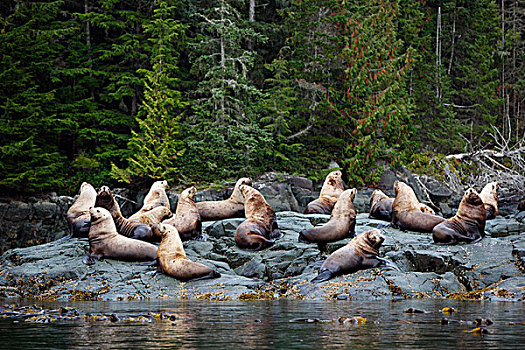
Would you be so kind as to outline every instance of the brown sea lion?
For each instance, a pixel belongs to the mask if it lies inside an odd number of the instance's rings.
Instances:
[[[203,264],[189,260],[185,253],[182,242],[177,230],[173,225],[159,223],[153,225],[152,228],[155,236],[162,237],[157,251],[157,255],[160,269],[165,273],[178,279],[184,281],[196,280],[213,278],[217,278],[221,276],[218,272]]]
[[[128,220],[133,220],[139,222],[143,224],[150,225],[161,222],[166,219],[171,218],[173,215],[170,210],[170,209],[164,206],[151,207],[151,204],[147,204],[149,205],[144,208],[147,209],[143,212],[138,212],[129,217]]]
[[[360,270],[377,267],[387,267],[399,270],[399,268],[391,261],[378,257],[378,251],[385,238],[378,229],[373,229],[364,232],[358,235],[354,238],[346,245],[340,248],[331,254],[322,265],[317,275],[311,282],[315,283],[325,281],[333,277],[344,274],[348,274],[356,272]]]
[[[498,214],[498,182],[491,182],[485,185],[485,186],[479,194],[484,204],[487,216],[487,220],[494,219]]]
[[[202,237],[202,224],[199,212],[195,204],[194,199],[196,191],[196,188],[193,186],[184,190],[179,197],[175,214],[172,218],[163,221],[162,223],[173,225],[179,233],[181,239],[184,241],[192,239],[198,239]]]
[[[433,227],[446,220],[442,217],[427,213],[422,212],[423,204],[418,201],[412,188],[404,183],[397,180],[394,184],[396,196],[392,205],[392,226],[407,230],[421,232],[432,232]]]
[[[83,263],[90,265],[103,258],[107,258],[130,261],[154,261],[157,257],[157,247],[149,243],[129,238],[118,234],[112,216],[108,210],[100,207],[96,207],[89,210],[91,223],[89,234],[89,250],[83,258]]]
[[[370,198],[370,208],[369,217],[372,218],[383,220],[390,222],[392,217],[392,206],[394,199],[389,197],[379,189],[375,189]]]
[[[299,235],[299,241],[306,243],[326,243],[335,241],[354,236],[355,232],[356,216],[356,212],[353,203],[357,190],[354,188],[342,192],[332,211],[331,217],[326,224],[301,231]]]
[[[433,236],[434,242],[438,244],[456,244],[460,242],[474,243],[482,239],[485,235],[484,230],[487,216],[484,204],[478,193],[470,187],[465,193],[461,201],[457,212],[455,216],[435,226],[432,232]]]
[[[252,178],[240,178],[236,183],[232,195],[227,200],[219,201],[211,201],[197,202],[196,204],[202,221],[219,220],[237,217],[244,217],[244,198],[239,188],[242,185],[252,185]]]
[[[235,241],[238,247],[248,250],[260,250],[272,245],[282,235],[278,227],[275,212],[267,202],[262,194],[257,190],[247,185],[241,185],[240,189],[245,199],[245,214],[246,220],[239,225],[235,232]]]
[[[83,182],[80,188],[80,193],[78,197],[68,210],[67,213],[67,220],[70,231],[68,238],[73,236],[82,237],[87,237],[89,232],[90,222],[90,218],[89,209],[95,206],[95,204],[97,193],[93,186],[87,182]]]
[[[97,207],[101,207],[109,211],[111,214],[115,223],[118,233],[127,237],[144,240],[150,240],[153,238],[151,229],[149,225],[142,224],[136,221],[127,219],[123,217],[118,204],[113,195],[112,191],[106,186],[102,186],[97,193],[96,204]]]
[[[330,173],[326,177],[324,182],[320,193],[319,198],[309,203],[306,207],[304,213],[307,214],[331,214],[332,210],[340,195],[344,191],[342,179],[341,177],[342,175],[341,171],[337,170]]]
[[[518,212],[525,211],[525,200],[523,200],[519,202],[517,208]]]

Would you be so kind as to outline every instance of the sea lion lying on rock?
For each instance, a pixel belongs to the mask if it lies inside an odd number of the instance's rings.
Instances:
[[[136,239],[147,240],[152,240],[152,232],[149,225],[142,224],[137,221],[127,219],[123,217],[118,204],[113,195],[112,191],[106,186],[102,186],[97,193],[96,204],[97,207],[101,207],[109,211],[113,218],[118,233],[124,236]]]
[[[110,258],[118,260],[135,261],[154,261],[157,257],[157,247],[147,242],[129,238],[118,234],[112,216],[108,210],[100,207],[96,207],[89,210],[91,223],[89,234],[89,250],[83,258],[83,263],[90,265],[103,258]]]
[[[370,206],[369,217],[372,218],[383,220],[390,222],[392,217],[392,206],[394,199],[389,197],[379,189],[375,189],[370,198]]]
[[[487,220],[494,219],[498,214],[498,182],[491,182],[485,185],[485,186],[479,194],[480,197],[483,201],[487,216]]]
[[[385,238],[378,229],[373,229],[364,232],[358,235],[354,238],[346,245],[340,248],[331,254],[322,265],[317,275],[311,282],[317,283],[328,280],[336,276],[340,275],[353,273],[365,269],[379,267],[386,267],[398,270],[400,269],[391,261],[378,257],[378,251]]]
[[[209,201],[197,202],[196,205],[202,221],[219,220],[238,217],[244,217],[244,198],[239,188],[242,185],[252,185],[252,178],[240,178],[236,183],[232,194],[227,200],[217,201]]]
[[[431,232],[434,227],[445,220],[444,218],[433,214],[433,210],[425,205],[419,202],[412,188],[403,182],[397,181],[394,184],[396,196],[392,205],[392,226],[407,230],[421,232]]]
[[[90,218],[89,209],[95,206],[95,204],[97,193],[93,186],[87,182],[83,182],[80,188],[80,193],[78,197],[68,210],[67,213],[67,220],[70,231],[70,235],[65,238],[69,238],[73,236],[78,237],[87,237],[89,232],[90,222]]]
[[[245,214],[246,220],[239,225],[235,232],[235,241],[238,247],[249,250],[260,250],[272,245],[275,241],[282,236],[277,224],[276,216],[274,211],[259,191],[247,185],[241,185],[240,189],[245,199]]]
[[[306,207],[304,213],[307,214],[331,214],[333,208],[339,197],[344,190],[341,175],[342,177],[342,172],[338,170],[330,173],[326,177],[324,182],[320,193],[319,198],[309,203]]]
[[[162,237],[157,252],[159,267],[163,272],[180,280],[185,281],[190,281],[213,278],[219,278],[221,274],[205,265],[188,259],[185,253],[181,239],[176,228],[172,225],[159,223],[152,226],[152,230],[154,231],[154,235]]]
[[[196,188],[193,186],[184,190],[179,197],[175,214],[172,218],[163,221],[162,223],[169,224],[176,228],[182,240],[184,241],[192,239],[198,239],[202,237],[202,224],[199,212],[195,204],[194,199],[196,191]]]
[[[484,230],[487,216],[484,204],[478,193],[470,187],[465,193],[462,199],[457,212],[455,216],[435,226],[433,230],[433,238],[435,243],[440,244],[456,244],[460,242],[474,243],[482,239],[485,235]]]
[[[354,188],[342,192],[332,211],[331,217],[326,224],[301,231],[299,235],[299,241],[305,243],[328,243],[354,236],[355,232],[356,218],[356,212],[353,203],[357,190]]]

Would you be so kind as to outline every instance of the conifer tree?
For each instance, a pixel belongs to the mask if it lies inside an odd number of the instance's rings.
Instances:
[[[139,126],[139,132],[133,131],[129,144],[132,155],[129,159],[129,166],[124,172],[113,165],[113,176],[125,181],[129,181],[131,177],[167,180],[171,183],[177,182],[179,178],[181,165],[179,159],[185,150],[179,134],[179,127],[181,114],[185,104],[181,98],[181,93],[177,89],[177,81],[176,77],[178,57],[177,43],[183,36],[185,28],[179,21],[174,19],[177,2],[172,0],[159,0],[151,21],[144,24],[144,32],[150,36],[148,40],[151,46],[151,70],[141,70],[146,78],[143,103],[136,119]]]

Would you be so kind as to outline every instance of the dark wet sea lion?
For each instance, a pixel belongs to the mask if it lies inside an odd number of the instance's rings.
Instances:
[[[176,211],[172,218],[163,221],[163,223],[173,225],[179,233],[181,239],[184,241],[192,239],[199,239],[202,235],[202,224],[199,212],[195,204],[194,199],[196,191],[196,188],[193,186],[184,190],[179,197]]]
[[[469,188],[465,193],[462,199],[457,212],[455,216],[437,225],[433,230],[433,238],[435,243],[440,244],[456,244],[461,242],[470,243],[474,243],[482,239],[485,235],[484,231],[486,220],[486,211],[482,199],[474,189]]]
[[[165,273],[182,281],[198,280],[202,279],[217,278],[221,276],[218,272],[203,264],[189,260],[185,253],[181,239],[176,228],[172,225],[159,223],[152,226],[155,235],[162,237],[157,251],[157,255],[160,269]]]
[[[346,245],[340,248],[331,254],[322,265],[318,273],[318,276],[311,280],[315,283],[325,281],[336,276],[340,275],[353,273],[361,270],[378,267],[387,267],[399,270],[395,264],[388,260],[378,257],[378,251],[385,238],[378,229],[373,229],[364,232],[358,235],[354,238]]]
[[[347,237],[351,237],[355,234],[356,212],[353,203],[357,190],[354,188],[342,192],[332,211],[331,217],[326,224],[301,231],[299,237],[299,242],[312,243],[325,243],[332,242],[343,239]]]
[[[431,232],[434,227],[445,220],[444,218],[439,216],[428,213],[426,207],[432,212],[434,211],[418,201],[412,188],[404,183],[397,180],[394,184],[396,195],[392,205],[392,226],[407,230],[421,232]]]
[[[115,224],[111,215],[106,209],[100,207],[90,208],[91,224],[89,234],[89,250],[83,259],[84,263],[90,265],[103,258],[109,258],[118,260],[135,261],[154,261],[157,257],[157,247],[147,242],[129,238],[118,234]]]
[[[115,223],[118,233],[127,237],[144,240],[150,240],[153,238],[151,229],[149,225],[142,224],[136,221],[127,219],[123,217],[118,204],[115,199],[111,190],[106,186],[102,186],[97,193],[96,206],[104,208],[110,212]]]
[[[282,235],[278,227],[275,212],[267,202],[261,193],[255,189],[247,185],[241,185],[240,189],[245,199],[245,214],[246,220],[239,225],[235,233],[235,241],[238,247],[249,250],[260,250],[272,245]]]
[[[148,209],[143,212],[138,212],[127,219],[129,220],[133,220],[143,224],[150,225],[161,222],[166,219],[171,218],[173,215],[170,210],[170,209],[164,206],[150,207],[149,205],[144,208]]]
[[[491,182],[485,185],[485,186],[479,194],[480,197],[483,201],[487,216],[487,220],[494,219],[498,214],[498,182]]]
[[[304,213],[307,214],[331,214],[332,210],[340,195],[344,191],[342,179],[341,177],[342,175],[341,171],[337,170],[330,173],[326,177],[324,182],[320,193],[319,198],[309,203],[306,207]]]
[[[237,217],[244,217],[244,198],[239,188],[242,185],[252,185],[252,179],[248,178],[241,178],[236,183],[232,195],[227,200],[219,201],[209,201],[197,202],[196,206],[199,212],[202,221],[219,220]]]
[[[375,189],[370,198],[370,208],[369,217],[372,218],[383,220],[390,222],[392,217],[392,206],[394,199],[389,197],[379,189]]]
[[[80,193],[78,197],[68,210],[67,213],[67,220],[70,231],[68,238],[73,236],[78,237],[87,237],[89,232],[90,222],[90,218],[89,209],[95,206],[95,204],[97,193],[93,186],[87,182],[83,182],[80,188]]]

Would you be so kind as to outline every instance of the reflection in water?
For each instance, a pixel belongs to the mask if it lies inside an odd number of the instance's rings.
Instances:
[[[122,320],[114,323],[107,321],[61,321],[49,324],[32,324],[21,321],[15,323],[12,319],[0,320],[0,348],[39,348],[43,349],[72,348],[179,348],[188,349],[269,348],[287,348],[291,349],[312,348],[435,348],[440,347],[477,348],[521,348],[525,340],[525,325],[518,324],[525,321],[525,303],[502,303],[462,302],[447,300],[407,300],[395,302],[390,301],[332,302],[284,301],[220,302],[178,302],[170,301],[148,302],[94,302],[72,303],[66,305],[76,308],[81,314],[92,313],[117,314]],[[124,316],[143,314],[148,312],[176,314],[177,319],[147,322],[124,322]],[[489,318],[495,323],[486,327],[491,334],[480,336],[465,332],[476,327],[472,322],[476,317]],[[362,316],[368,320],[363,324],[338,323],[337,318],[342,317]],[[297,318],[314,318],[333,321],[324,323],[288,322]],[[456,314],[443,315],[441,308],[451,306],[460,311]],[[404,311],[410,307],[426,310],[424,314],[411,314]],[[440,320],[444,317],[462,322],[441,325]],[[41,303],[40,307],[55,308],[64,304]]]

